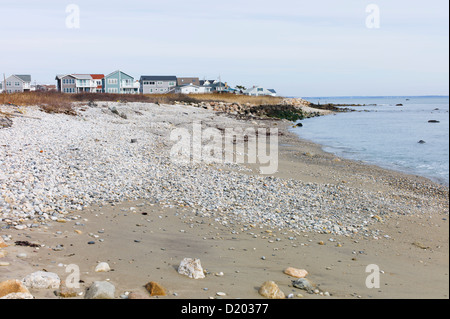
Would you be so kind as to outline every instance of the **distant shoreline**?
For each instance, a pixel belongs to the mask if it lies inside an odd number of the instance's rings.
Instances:
[[[357,98],[429,98],[436,97],[445,98],[449,98],[450,96],[448,95],[425,95],[411,96],[407,95],[391,96],[383,96],[385,95],[378,96],[374,95],[376,96],[319,96],[305,97],[301,97],[307,100],[309,99],[326,98],[340,98],[338,99],[345,98],[350,98],[352,99]]]

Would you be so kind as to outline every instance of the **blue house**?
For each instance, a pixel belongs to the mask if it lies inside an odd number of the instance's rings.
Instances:
[[[115,71],[110,74],[105,76],[103,80],[103,93],[128,94],[138,94],[140,86],[139,82],[135,81],[133,77],[119,70]]]

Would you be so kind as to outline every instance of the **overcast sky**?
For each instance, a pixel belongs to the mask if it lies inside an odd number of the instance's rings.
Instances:
[[[185,0],[144,1],[130,0],[89,1],[85,0],[0,0],[0,74],[29,74],[39,83],[55,84],[55,75],[66,73],[98,73],[107,74],[119,69],[137,78],[143,75],[163,75],[194,76],[211,79],[221,78],[232,85],[258,85],[276,89],[281,95],[290,96],[407,95],[448,94],[449,86],[449,0],[320,0],[314,1],[292,0],[229,0],[225,1]],[[379,28],[367,28],[366,20],[373,12],[365,12],[368,4],[376,4],[380,11]],[[80,11],[80,28],[69,28],[66,23],[73,12],[65,12],[69,4],[76,4]]]

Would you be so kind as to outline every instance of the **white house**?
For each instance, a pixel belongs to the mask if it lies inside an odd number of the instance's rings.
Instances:
[[[103,74],[69,74],[65,75],[56,75],[57,87],[58,91],[65,93],[80,93],[84,92],[93,93],[102,93],[102,83],[104,76]]]
[[[253,87],[244,91],[244,94],[252,96],[277,96],[277,92],[275,90],[271,89],[267,89],[263,87],[259,86],[253,86]]]
[[[210,93],[211,91],[211,87],[207,86],[203,86],[195,85],[191,83],[191,84],[184,85],[175,87],[171,92],[179,94],[201,94]]]

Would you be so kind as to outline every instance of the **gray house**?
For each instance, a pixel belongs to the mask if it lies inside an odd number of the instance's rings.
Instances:
[[[177,86],[177,76],[141,76],[140,81],[140,94],[163,94],[167,93],[175,87]]]
[[[76,81],[76,77],[73,75],[57,75],[56,77],[57,85],[57,89],[59,92],[68,93],[77,93]]]
[[[6,79],[6,90],[8,93],[23,92],[27,92],[31,91],[31,75],[12,75]]]

